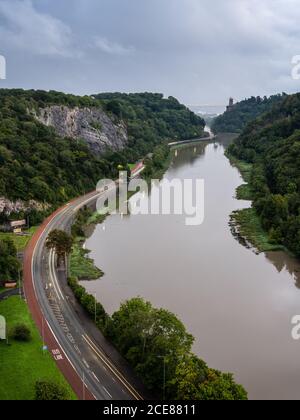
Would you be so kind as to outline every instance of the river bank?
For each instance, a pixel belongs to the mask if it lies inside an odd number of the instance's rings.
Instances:
[[[268,233],[264,230],[259,217],[255,209],[252,205],[253,197],[253,192],[251,186],[251,173],[254,166],[244,161],[239,160],[233,156],[227,151],[224,153],[234,167],[235,166],[239,171],[245,183],[237,187],[236,192],[236,199],[249,201],[251,207],[234,211],[230,214],[230,225],[232,233],[240,243],[248,248],[253,248],[256,253],[275,251],[282,251],[289,252],[284,246],[275,243],[270,240]]]
[[[220,136],[215,144],[205,142],[187,147],[172,150],[173,158],[164,178],[168,180],[204,178],[205,182],[205,219],[203,225],[191,228],[184,225],[184,216],[125,216],[113,215],[106,220],[105,227],[97,226],[86,242],[87,249],[92,250],[90,255],[106,274],[100,280],[80,283],[84,288],[101,302],[108,313],[112,314],[119,309],[120,303],[135,296],[143,296],[157,307],[163,307],[177,314],[196,339],[192,350],[214,368],[233,372],[238,382],[243,384],[248,391],[250,399],[291,399],[299,397],[297,390],[300,385],[300,369],[295,362],[299,356],[299,344],[291,339],[291,318],[298,313],[299,301],[300,267],[298,261],[280,251],[255,254],[244,247],[233,237],[228,224],[232,211],[250,208],[251,202],[236,199],[236,190],[243,181],[237,168],[231,165],[223,153],[232,140],[231,136]]]

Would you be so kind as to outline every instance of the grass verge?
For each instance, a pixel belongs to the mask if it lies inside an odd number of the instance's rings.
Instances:
[[[283,246],[278,244],[274,244],[270,242],[268,233],[263,228],[259,217],[254,207],[244,209],[235,211],[230,215],[230,224],[232,233],[240,243],[248,248],[254,248],[259,253],[263,252],[285,250]],[[226,152],[225,154],[230,161],[232,165],[238,169],[246,183],[238,187],[236,191],[236,198],[239,200],[253,201],[253,191],[250,182],[253,165],[243,161],[241,161]]]
[[[248,208],[233,212],[231,215],[231,227],[233,235],[245,246],[249,248],[252,246],[260,253],[261,252],[285,250],[283,246],[275,244],[270,244],[268,235],[262,226],[259,218],[254,208]]]
[[[51,380],[65,387],[68,391],[71,400],[75,400],[76,396],[58,369],[50,354],[42,352],[42,342],[40,338],[39,333],[30,315],[26,303],[18,297],[12,297],[4,301],[0,302],[0,314],[6,318],[8,331],[12,330],[14,326],[21,323],[26,325],[30,328],[32,337],[31,341],[27,343],[21,343],[10,339],[10,343],[9,347],[5,342],[0,341],[0,400],[33,400],[35,396],[34,386],[37,380]]]
[[[26,247],[31,238],[36,231],[38,227],[32,227],[26,231],[24,232],[28,234],[26,236],[22,236],[16,235],[12,233],[4,233],[0,232],[0,240],[3,239],[9,238],[9,239],[13,240],[18,252],[23,251]]]
[[[90,251],[83,249],[81,240],[78,238],[73,246],[73,249],[70,258],[70,276],[75,277],[79,280],[96,280],[102,277],[104,274],[99,268],[94,265],[94,260],[93,260],[87,256],[90,252]]]

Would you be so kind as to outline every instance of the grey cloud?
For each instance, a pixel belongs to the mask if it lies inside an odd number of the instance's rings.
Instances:
[[[125,55],[129,55],[134,53],[135,49],[133,46],[129,46],[129,47],[122,45],[119,43],[111,41],[104,37],[96,36],[94,39],[93,46],[103,52],[108,54],[124,56]]]
[[[41,87],[83,93],[92,93],[102,90],[141,91],[152,90],[175,96],[187,103],[224,103],[231,94],[237,99],[251,95],[268,94],[284,91],[290,92],[299,90],[300,83],[291,79],[291,57],[300,53],[300,9],[297,0],[99,0],[0,0],[0,53],[6,53],[8,64],[8,78],[1,86]],[[33,57],[24,59],[24,51],[30,51]]]
[[[48,14],[39,13],[34,7],[30,0],[2,0],[0,3],[0,15],[3,26],[0,30],[0,34],[1,44],[34,54],[47,55],[70,56],[78,53],[73,46],[73,36],[70,27],[57,19]]]

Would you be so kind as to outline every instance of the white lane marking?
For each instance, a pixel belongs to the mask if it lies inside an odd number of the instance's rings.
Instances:
[[[112,400],[112,396],[106,388],[107,387],[103,386],[104,391],[108,394],[108,395]]]
[[[91,372],[92,375],[97,382],[100,383],[100,381],[94,372]]]
[[[54,288],[56,294],[59,301],[61,300],[59,292],[57,289],[56,283],[54,279],[52,268],[52,249],[49,253],[49,258],[48,262],[49,266],[49,272],[50,278]]]
[[[49,254],[49,258],[50,274],[52,278],[54,287],[57,293],[59,299],[60,301],[60,296],[62,300],[66,300],[65,299],[61,290],[58,279],[56,274],[55,261],[55,254],[53,250],[51,250]]]
[[[89,369],[90,367],[86,360],[83,358],[82,360],[85,366]]]
[[[140,400],[144,399],[137,393],[137,392],[123,376],[111,362],[107,358],[90,338],[88,335],[82,335],[82,337],[86,342],[89,346],[100,359],[109,369],[109,370],[115,375],[110,378],[116,383],[114,376],[118,378],[118,379],[125,387],[135,399]]]
[[[46,319],[46,322],[52,334],[59,346],[66,358],[76,373],[78,374],[77,370],[76,369],[68,356],[63,348],[60,344],[60,343],[51,327]]]

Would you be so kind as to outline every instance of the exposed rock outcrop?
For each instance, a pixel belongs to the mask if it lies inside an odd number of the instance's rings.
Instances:
[[[9,215],[12,213],[16,212],[16,213],[33,209],[35,209],[39,211],[43,211],[49,208],[51,206],[48,204],[40,203],[31,199],[29,202],[25,202],[21,200],[12,201],[4,197],[0,197],[0,213],[5,212],[5,214]]]
[[[93,152],[97,154],[101,154],[109,148],[115,151],[122,150],[127,143],[128,139],[126,126],[123,122],[117,123],[113,122],[111,118],[100,108],[70,108],[66,106],[50,106],[45,108],[41,108],[39,112],[31,111],[37,120],[47,126],[52,126],[59,136],[85,140]]]

